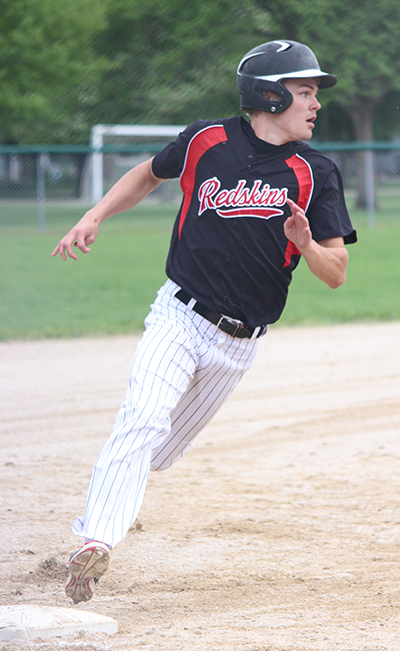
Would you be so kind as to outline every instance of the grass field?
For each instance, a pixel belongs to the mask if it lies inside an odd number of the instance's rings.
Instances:
[[[53,259],[50,254],[58,240],[82,215],[83,207],[47,207],[45,235],[38,235],[36,225],[36,207],[10,206],[0,208],[0,339],[88,336],[133,332],[143,330],[143,321],[158,288],[165,279],[164,267],[176,206],[166,207],[161,214],[156,206],[143,205],[133,213],[113,218],[102,226],[102,232],[89,255],[81,255],[78,262]],[[350,259],[347,283],[333,292],[310,274],[303,259],[295,273],[287,307],[281,320],[280,325],[304,325],[354,321],[400,319],[399,287],[400,283],[400,205],[394,197],[377,215],[377,227],[367,228],[365,214],[350,210],[359,235],[359,243],[349,247]]]

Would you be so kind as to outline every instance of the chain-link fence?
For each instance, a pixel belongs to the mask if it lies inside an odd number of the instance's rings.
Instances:
[[[49,230],[62,230],[66,217],[71,219],[92,205],[130,168],[160,150],[166,143],[158,141],[120,146],[104,145],[102,149],[82,146],[50,146],[32,147],[24,146],[0,147],[0,228],[15,231],[26,229],[43,233]],[[363,219],[371,226],[383,220],[400,218],[400,144],[376,143],[368,145],[321,143],[314,146],[322,150],[336,162],[342,174],[350,212]],[[154,227],[151,216],[156,214],[158,220],[177,211],[181,197],[178,180],[160,185],[145,201],[141,207],[142,214],[149,213],[148,223]]]
[[[182,200],[178,179],[163,183],[132,211],[113,217],[101,228],[106,230],[107,237],[100,237],[91,255],[75,264],[65,266],[51,257],[51,250],[93,204],[101,182],[101,192],[105,192],[132,166],[154,154],[164,143],[142,143],[119,145],[105,144],[101,150],[91,147],[0,147],[0,339],[51,336],[84,336],[91,334],[139,331],[155,293],[165,277],[165,262],[173,223]],[[342,172],[350,215],[357,230],[368,224],[374,237],[379,235],[377,227],[392,221],[391,228],[378,230],[395,234],[400,215],[400,147],[376,144],[365,149],[348,144],[319,146],[335,161]],[[334,311],[334,319],[354,317],[355,309],[352,302],[348,311],[345,302]],[[382,308],[383,315],[392,314],[393,292],[389,289],[389,305]],[[364,305],[359,305],[359,312],[365,314]],[[369,239],[365,228],[362,240]],[[97,170],[101,162],[101,175]]]
[[[400,143],[340,143],[323,143],[318,148],[335,161],[342,174],[347,201],[351,214],[364,217],[368,226],[373,226],[382,221],[393,219],[400,220]]]

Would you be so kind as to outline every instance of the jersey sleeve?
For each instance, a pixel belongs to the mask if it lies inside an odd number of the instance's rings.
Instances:
[[[188,146],[195,133],[209,123],[202,120],[198,120],[190,125],[183,131],[179,134],[177,138],[166,146],[162,151],[156,154],[152,162],[152,170],[156,177],[164,179],[176,178],[180,176],[184,166]]]
[[[311,201],[307,214],[309,221],[313,239],[318,242],[328,239],[342,236],[346,245],[357,241],[357,235],[352,225],[345,202],[343,185],[340,173],[336,166],[332,161],[332,167],[325,178],[321,189],[317,194],[315,199]]]

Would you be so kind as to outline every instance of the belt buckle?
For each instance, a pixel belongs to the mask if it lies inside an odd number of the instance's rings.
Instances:
[[[232,321],[227,318],[223,316],[221,316],[217,324],[216,325],[217,328],[233,337],[234,337],[236,333],[240,327],[240,324],[235,323],[237,322]],[[224,327],[229,329],[225,329],[222,327],[225,323],[227,325]]]

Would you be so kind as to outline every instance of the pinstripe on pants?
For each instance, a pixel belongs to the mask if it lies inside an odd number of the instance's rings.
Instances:
[[[86,538],[101,541],[113,547],[124,537],[137,516],[143,499],[149,470],[166,470],[186,452],[197,435],[218,410],[239,382],[245,371],[251,367],[256,352],[258,339],[237,339],[222,332],[173,296],[179,287],[169,279],[161,289],[145,323],[146,329],[133,360],[128,390],[118,414],[112,434],[96,461],[90,485],[84,519],[78,518],[72,530]]]

